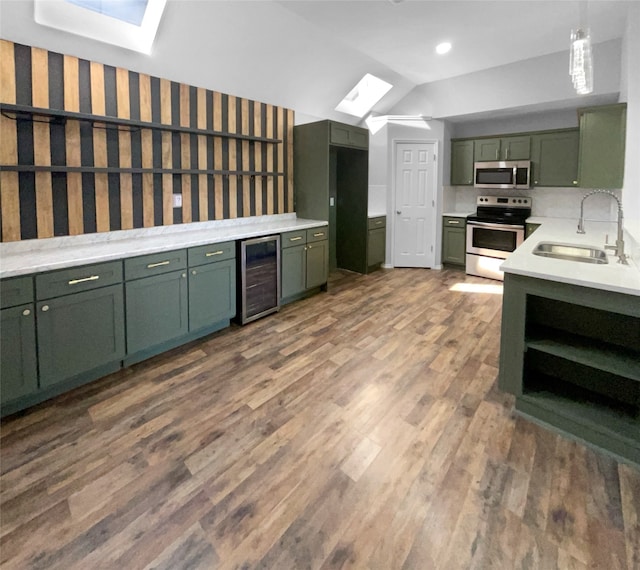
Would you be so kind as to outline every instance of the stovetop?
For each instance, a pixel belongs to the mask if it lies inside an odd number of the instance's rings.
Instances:
[[[477,221],[491,223],[515,225],[524,225],[526,220],[531,214],[531,198],[519,196],[504,197],[492,196],[479,196],[476,201],[477,207],[476,213],[468,216],[466,221]]]

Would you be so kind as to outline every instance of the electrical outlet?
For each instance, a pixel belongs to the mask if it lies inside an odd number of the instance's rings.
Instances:
[[[173,194],[173,208],[181,208],[182,206],[182,194]]]

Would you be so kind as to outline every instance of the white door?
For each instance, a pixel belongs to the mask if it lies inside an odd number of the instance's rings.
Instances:
[[[394,226],[394,267],[433,267],[435,259],[435,229],[436,225],[435,206],[437,167],[435,157],[436,143],[397,143],[395,159],[395,203]]]

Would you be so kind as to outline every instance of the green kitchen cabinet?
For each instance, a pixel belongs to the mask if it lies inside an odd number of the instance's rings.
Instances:
[[[368,272],[378,269],[380,265],[384,263],[386,254],[386,215],[369,218],[368,227],[367,259],[368,267]]]
[[[637,296],[505,273],[498,384],[501,389],[516,396],[515,407],[521,414],[640,466],[640,304]]]
[[[624,171],[626,124],[626,103],[578,109],[580,132],[579,173],[578,178],[580,188],[594,188],[617,189],[622,188]]]
[[[305,296],[326,286],[328,278],[329,262],[329,243],[327,239],[328,226],[315,229],[287,232],[281,236],[281,299],[284,304]]]
[[[442,256],[442,262],[448,264],[465,266],[466,236],[466,221],[464,217],[444,216],[443,221]]]
[[[532,170],[531,181],[533,186],[567,187],[578,186],[578,163],[580,139],[580,131],[575,128],[561,131],[540,133],[531,135],[531,150]]]
[[[31,298],[31,302],[12,307],[4,308],[0,311],[0,402],[3,407],[8,403],[37,391],[38,387],[35,319],[31,278],[22,278],[21,282],[30,289],[27,296]],[[4,307],[8,300],[3,296],[2,301]]]
[[[230,241],[189,248],[187,252],[189,304],[189,332],[202,331],[206,333],[228,326],[236,311],[236,241]]]
[[[474,140],[454,140],[451,144],[451,164],[450,183],[452,186],[473,185],[474,169]]]
[[[125,353],[123,287],[121,283],[36,302],[39,370],[40,388],[44,389],[80,377],[87,381],[104,375],[109,370],[117,370]]]
[[[474,142],[474,158],[475,162],[484,161],[526,160],[530,158],[530,135],[518,135],[516,136],[505,136],[501,137],[476,139]]]
[[[154,355],[180,343],[180,339],[189,333],[189,323],[187,267],[187,250],[178,250],[124,259],[127,345],[127,357],[124,361],[127,365]]]
[[[531,223],[526,223],[525,226],[525,239],[529,237],[539,228],[541,224]]]
[[[294,126],[294,159],[295,211],[299,217],[324,221],[328,222],[329,256],[329,266],[331,270],[339,268],[366,274],[367,268],[368,173],[368,130],[327,120]]]

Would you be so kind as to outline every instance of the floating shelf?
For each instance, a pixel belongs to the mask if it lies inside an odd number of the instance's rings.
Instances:
[[[284,176],[285,172],[253,171],[190,169],[143,168],[98,167],[53,165],[49,166],[41,165],[0,165],[0,171],[23,172],[78,173],[131,174],[193,174],[197,175],[202,174],[208,174],[228,176]]]
[[[14,120],[34,121],[33,116],[48,117],[52,119],[49,123],[56,124],[63,124],[69,120],[88,122],[94,126],[98,125],[112,125],[116,127],[126,127],[130,130],[147,129],[171,132],[227,138],[251,142],[259,142],[271,144],[283,143],[281,139],[254,136],[244,134],[164,124],[114,117],[35,107],[0,103],[0,112],[5,116]]]

